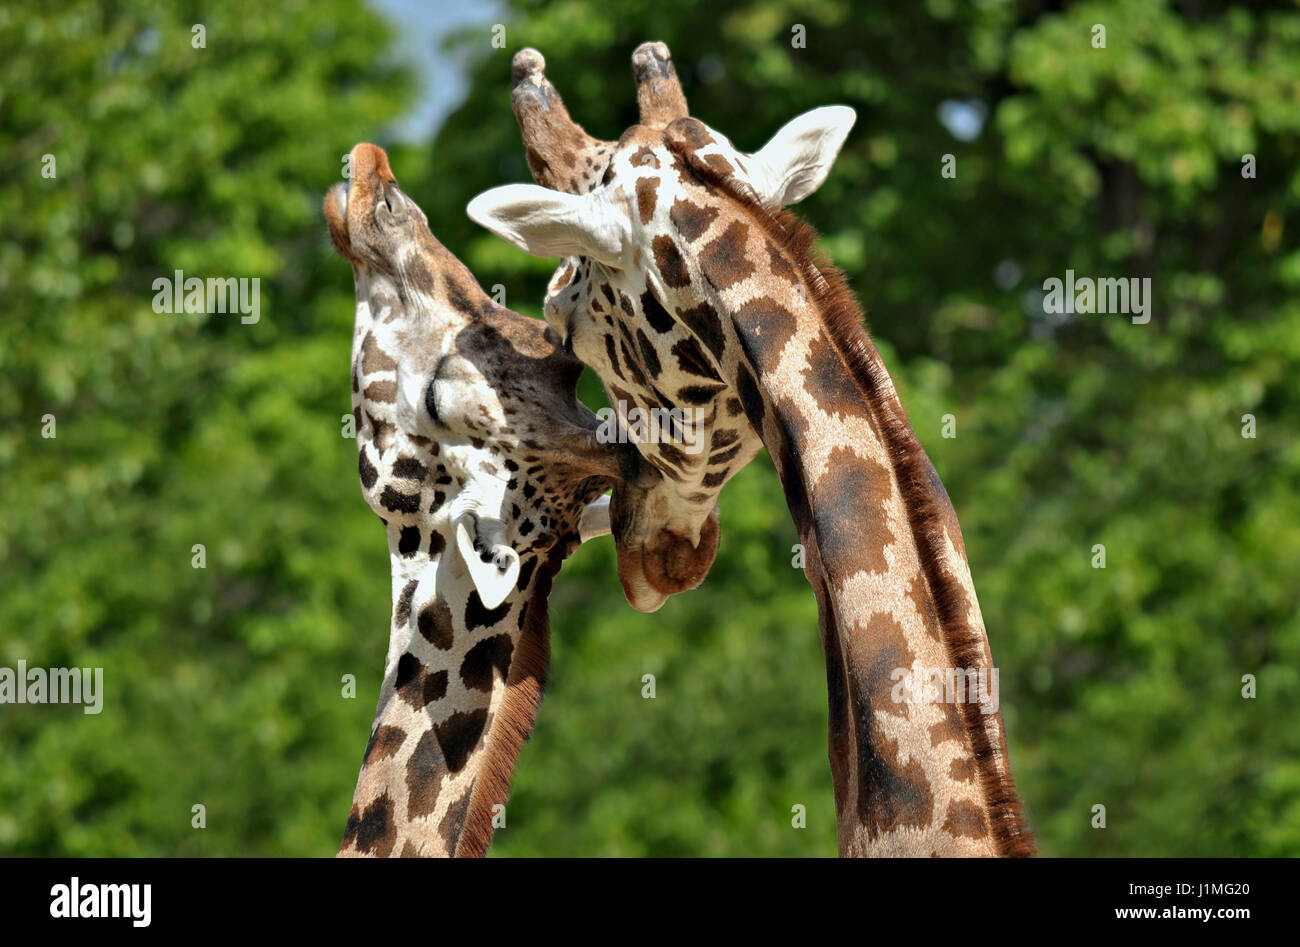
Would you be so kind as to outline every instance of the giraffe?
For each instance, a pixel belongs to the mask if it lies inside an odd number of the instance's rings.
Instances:
[[[634,418],[664,416],[689,422],[668,428],[670,436],[657,438],[643,456],[663,474],[649,498],[627,511],[620,505],[611,511],[628,546],[655,549],[655,536],[679,537],[670,555],[646,555],[655,568],[644,569],[630,556],[620,575],[629,602],[642,611],[653,611],[662,604],[664,590],[697,586],[706,576],[718,546],[718,497],[725,482],[757,455],[764,445],[745,419],[739,399],[717,397],[726,387],[695,338],[673,320],[644,285],[616,292],[610,282],[593,279],[590,260],[574,255],[562,261],[548,287],[543,315],[572,352],[596,370],[621,425],[636,434]],[[598,186],[616,144],[593,139],[574,123],[544,73],[545,61],[538,51],[526,48],[514,56],[512,103],[525,140],[527,162],[539,184],[582,195]],[[685,104],[663,44],[645,44],[633,58],[648,117],[668,116],[675,106],[685,113]],[[634,515],[650,509],[661,515],[650,519]],[[677,381],[669,391],[659,381],[666,377]],[[644,571],[653,580],[651,589],[639,580]],[[647,151],[640,159],[654,162]]]
[[[941,700],[914,682],[936,671],[953,683],[997,677],[953,505],[903,412],[896,390],[840,271],[813,250],[814,230],[785,209],[821,186],[856,116],[844,105],[819,108],[789,122],[756,154],[743,154],[719,133],[690,116],[664,44],[643,44],[633,56],[641,120],[612,144],[595,141],[570,120],[534,51],[517,56],[512,97],[537,185],[508,185],[480,194],[467,209],[472,218],[530,254],[564,258],[547,300],[547,318],[608,385],[620,375],[644,376],[669,395],[695,382],[690,372],[663,354],[683,338],[693,340],[720,383],[712,404],[738,403],[747,425],[773,458],[805,555],[805,571],[814,591],[827,670],[829,749],[841,856],[1016,856],[1036,853],[1012,776],[997,698],[956,687]],[[640,329],[651,345],[624,350],[621,366],[604,342]],[[594,302],[613,296],[612,325]],[[654,444],[637,445],[653,460]]]
[[[357,302],[351,384],[362,494],[386,526],[391,565],[393,608],[383,683],[341,848],[340,856],[478,856],[487,849],[520,746],[529,734],[542,693],[549,655],[548,592],[561,563],[582,540],[609,532],[611,503],[634,506],[660,477],[630,446],[599,442],[597,417],[575,398],[581,363],[565,351],[547,325],[494,304],[463,265],[435,239],[420,208],[400,190],[382,148],[363,142],[351,151],[351,181],[333,186],[324,201],[332,244],[353,267]]]

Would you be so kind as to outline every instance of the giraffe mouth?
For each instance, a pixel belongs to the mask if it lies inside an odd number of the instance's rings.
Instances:
[[[619,578],[629,604],[641,612],[657,611],[671,595],[696,588],[704,581],[716,555],[719,533],[716,506],[700,527],[698,542],[692,541],[691,537],[666,527],[653,529],[646,519],[652,518],[657,505],[654,501],[654,489],[626,488],[614,491],[609,511],[611,530],[615,539]]]

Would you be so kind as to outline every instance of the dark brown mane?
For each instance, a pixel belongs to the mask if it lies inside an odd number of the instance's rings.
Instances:
[[[942,545],[945,526],[955,546],[963,548],[952,504],[904,413],[883,362],[864,325],[863,312],[842,271],[814,246],[818,235],[813,227],[786,209],[764,207],[748,183],[698,158],[690,144],[669,134],[667,145],[701,183],[721,191],[744,209],[765,234],[796,266],[839,358],[876,419],[891,458],[922,567],[935,604],[947,653],[953,669],[985,666],[985,636],[966,619],[967,602],[963,589],[942,570]],[[990,828],[998,853],[1004,856],[1033,856],[1037,850],[1010,772],[1000,772],[994,762],[999,748],[994,746],[976,702],[958,702],[959,717],[968,737],[992,824]]]
[[[558,571],[563,557],[558,544],[540,564],[533,593],[526,601],[523,629],[511,663],[505,691],[490,729],[478,775],[468,800],[464,824],[453,855],[457,857],[483,857],[493,837],[493,806],[507,802],[512,774],[522,745],[530,736],[543,695],[550,659],[548,601],[554,576]]]

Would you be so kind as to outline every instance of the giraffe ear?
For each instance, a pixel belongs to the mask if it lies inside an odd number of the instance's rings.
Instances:
[[[618,265],[625,243],[625,225],[601,194],[572,195],[529,184],[516,184],[494,188],[474,198],[466,208],[471,219],[528,253],[542,257],[563,257],[575,255],[592,258],[609,265]]]
[[[781,128],[763,148],[753,155],[752,182],[762,200],[770,206],[787,206],[797,203],[815,191],[825,180],[856,118],[856,112],[850,107],[837,105],[818,108],[797,117]]]
[[[500,605],[516,582],[520,571],[520,559],[518,553],[508,545],[503,543],[495,544],[488,550],[490,561],[485,562],[480,552],[484,545],[480,540],[477,519],[467,515],[456,522],[455,530],[458,549],[466,565],[472,581],[485,608],[492,609]]]

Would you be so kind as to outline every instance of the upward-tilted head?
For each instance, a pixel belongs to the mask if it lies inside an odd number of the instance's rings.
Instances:
[[[601,494],[612,488],[618,506],[634,505],[660,477],[629,445],[601,442],[598,418],[577,400],[574,388],[582,367],[545,324],[494,304],[461,263],[434,238],[419,207],[401,191],[382,149],[365,143],[353,149],[351,182],[332,187],[324,204],[334,247],[353,265],[357,299],[351,382],[363,494],[388,529],[394,603],[384,683],[343,847],[343,854],[481,854],[491,836],[492,806],[504,802],[511,766],[533,719],[547,664],[546,598],[552,577],[580,540],[609,531],[609,508]],[[621,559],[628,553],[616,535]]]

